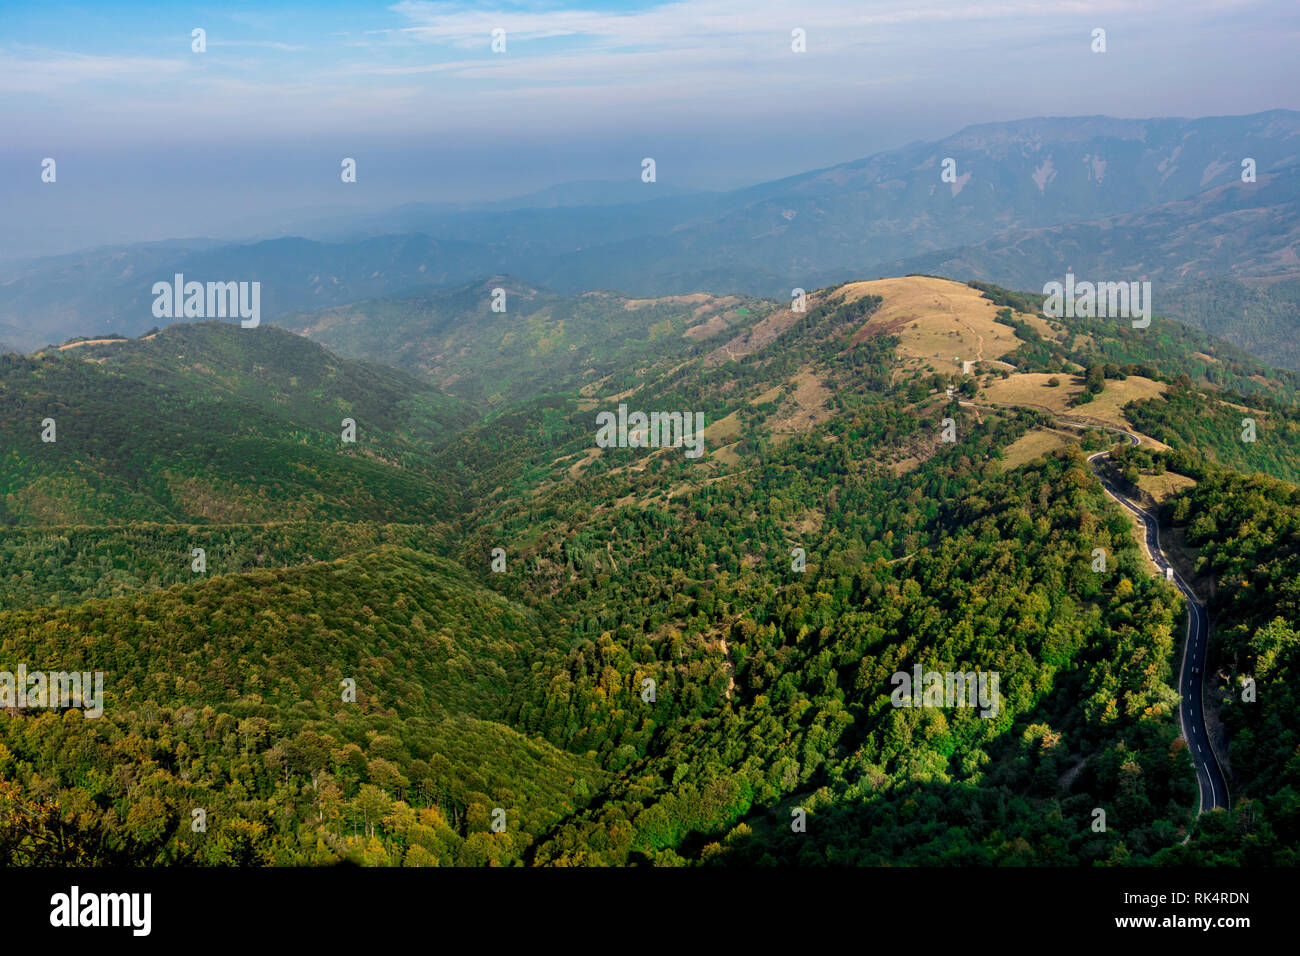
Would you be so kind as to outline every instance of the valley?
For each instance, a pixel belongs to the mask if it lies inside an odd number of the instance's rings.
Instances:
[[[926,276],[901,276],[814,289],[801,313],[778,301],[731,296],[562,295],[509,284],[518,312],[491,312],[493,278],[445,297],[394,298],[294,317],[299,334],[211,321],[0,360],[0,646],[5,666],[104,672],[105,715],[22,709],[0,724],[0,846],[10,864],[745,865],[762,864],[1115,865],[1290,861],[1295,733],[1279,710],[1300,642],[1283,616],[1300,580],[1300,490],[1287,483],[1300,439],[1296,377],[1157,315],[1148,328],[1084,316],[1046,317],[1041,296]],[[1205,799],[1180,721],[1190,593],[1151,570],[1124,502],[1159,486],[1152,512],[1195,565],[1213,630],[1193,629],[1233,800]],[[1000,706],[980,712],[890,706],[889,675],[914,668],[1000,674]],[[600,421],[620,407],[704,415],[704,453],[597,440]],[[1259,685],[1258,707],[1233,697],[1245,677]],[[1258,441],[1238,440],[1242,415],[1258,416]],[[809,828],[788,828],[796,796]],[[41,441],[44,418],[58,421],[57,440]],[[190,829],[193,809],[205,810],[207,832]]]

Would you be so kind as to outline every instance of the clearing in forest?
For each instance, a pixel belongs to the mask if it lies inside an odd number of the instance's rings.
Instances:
[[[866,295],[878,295],[884,301],[854,337],[856,342],[875,334],[890,334],[899,338],[898,356],[905,369],[931,368],[943,372],[960,370],[962,361],[994,363],[1022,344],[1012,327],[995,321],[1000,308],[972,287],[950,280],[921,276],[908,276],[851,283],[830,294],[833,301],[849,302]],[[1057,339],[1059,335],[1040,317],[1016,313],[1016,319],[1027,322],[1046,338]]]

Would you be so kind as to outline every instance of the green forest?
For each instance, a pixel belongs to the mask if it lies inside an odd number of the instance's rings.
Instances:
[[[567,298],[522,289],[523,315],[491,318],[480,299],[443,302],[417,322],[409,303],[379,302],[339,311],[323,345],[274,327],[176,324],[148,337],[0,358],[0,670],[103,671],[104,716],[69,708],[9,708],[0,722],[0,860],[9,865],[742,866],[995,866],[1296,865],[1300,834],[1300,731],[1291,680],[1300,660],[1300,381],[1204,333],[1159,318],[1144,332],[1091,319],[1045,320],[1039,297],[973,283],[1017,347],[973,376],[905,364],[899,329],[862,332],[886,302],[839,285],[810,293],[807,312],[742,297],[636,303],[614,294]],[[1188,607],[1144,556],[1129,514],[1107,495],[1086,458],[1118,440],[1103,428],[1070,431],[1041,408],[981,405],[980,388],[1013,374],[1047,372],[1085,383],[1071,410],[1085,415],[1131,375],[1164,389],[1121,410],[1145,445],[1111,452],[1123,482],[1178,478],[1151,506],[1208,598],[1213,699],[1233,807],[1196,816],[1197,781],[1180,732],[1176,683]],[[705,413],[708,454],[697,462],[670,448],[594,448],[595,412],[618,404]],[[891,675],[914,668],[1000,675],[998,711],[892,706]],[[1242,417],[1257,419],[1255,441],[1241,441]]]

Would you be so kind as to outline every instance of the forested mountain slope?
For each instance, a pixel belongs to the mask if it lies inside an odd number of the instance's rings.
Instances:
[[[468,580],[462,570],[404,549],[385,550],[294,570],[221,577],[144,596],[92,602],[72,608],[0,612],[0,648],[6,660],[40,661],[47,670],[107,670],[103,718],[84,718],[79,711],[15,713],[0,723],[0,846],[10,863],[94,865],[129,863],[311,864],[350,855],[370,863],[478,864],[516,861],[526,845],[598,787],[605,775],[589,760],[521,736],[499,722],[505,694],[544,640],[529,616]],[[510,829],[497,840],[488,835],[489,815],[496,806],[508,807]],[[194,810],[202,810],[206,830],[193,830]],[[345,699],[344,681],[355,681],[355,699]]]
[[[454,399],[393,369],[340,360],[319,347],[274,328],[243,329],[223,322],[173,327],[144,339],[77,342],[30,357],[0,356],[0,488],[0,520],[9,524],[119,524],[130,521],[232,522],[306,519],[411,521],[447,512],[429,463],[431,451],[475,416]],[[355,422],[357,441],[345,443],[345,418]]]
[[[1039,297],[916,275],[817,290],[805,302],[571,300],[512,287],[529,307],[494,315],[484,295],[498,279],[439,302],[430,326],[409,303],[363,304],[312,325],[366,358],[403,364],[401,373],[341,360],[313,344],[271,329],[178,327],[149,341],[80,346],[6,366],[0,427],[12,440],[5,490],[12,528],[0,535],[0,665],[104,671],[106,713],[13,711],[0,752],[0,849],[10,861],[680,864],[1036,864],[1293,863],[1296,769],[1284,691],[1290,637],[1296,488],[1246,473],[1287,474],[1297,382],[1210,336],[1157,318],[1144,330],[1117,319],[1049,319]],[[1139,433],[1140,446],[1115,455],[1115,478],[1150,498],[1200,585],[1214,590],[1211,667],[1235,798],[1231,812],[1195,817],[1196,781],[1179,731],[1176,674],[1185,625],[1182,596],[1146,562],[1127,515],[1102,491],[1085,458],[1118,440],[1110,428]],[[999,676],[992,711],[893,706],[893,675],[916,668]],[[618,408],[704,415],[703,448],[598,446],[597,415]],[[108,395],[122,396],[113,441],[77,436],[60,458],[40,459],[39,420],[57,398],[63,418],[107,421]],[[230,519],[194,510],[166,473],[222,479]],[[1259,411],[1258,440],[1230,453],[1215,421]],[[104,492],[38,521],[37,495],[61,504],[75,478]],[[248,437],[260,472],[221,462],[226,448]],[[1235,680],[1249,673],[1262,689],[1253,705],[1229,703]],[[361,427],[356,445],[341,444],[336,420],[351,411]],[[369,336],[390,321],[422,335]],[[206,548],[207,571],[190,568],[191,547]],[[207,832],[190,827],[194,807],[207,808]],[[474,412],[410,372],[477,404]]]
[[[680,357],[689,342],[758,320],[775,309],[772,302],[739,295],[717,296],[701,293],[652,299],[638,299],[609,291],[594,291],[575,296],[561,296],[508,277],[499,277],[424,296],[369,300],[317,313],[301,313],[284,316],[278,323],[346,356],[388,363],[426,376],[442,389],[475,402],[496,405],[554,391],[575,391],[593,382],[628,381],[636,370],[663,357]]]

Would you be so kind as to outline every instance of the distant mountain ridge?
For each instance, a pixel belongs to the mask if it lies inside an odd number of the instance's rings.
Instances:
[[[1069,235],[1075,224],[1166,209],[1188,228],[1171,253],[1201,265],[1199,278],[1250,268],[1250,259],[1232,259],[1232,245],[1189,225],[1221,203],[1248,199],[1241,180],[1243,159],[1255,161],[1257,197],[1277,197],[1266,214],[1280,221],[1272,238],[1262,226],[1253,235],[1271,257],[1260,268],[1277,269],[1294,253],[1293,176],[1285,171],[1300,163],[1300,112],[1276,110],[1252,115],[1194,119],[1036,118],[971,126],[937,142],[917,143],[854,161],[724,193],[663,195],[673,184],[629,182],[626,188],[601,187],[584,205],[581,188],[538,193],[535,207],[464,210],[411,206],[392,212],[395,234],[328,243],[295,238],[168,252],[157,244],[29,263],[0,282],[0,327],[5,339],[27,349],[89,331],[137,333],[151,326],[149,286],[180,271],[201,280],[262,281],[264,316],[326,308],[373,297],[407,294],[506,272],[563,294],[602,287],[640,296],[709,292],[788,296],[794,287],[813,288],[859,276],[896,274],[898,262],[951,261],[973,275],[1037,289],[1045,280],[1029,273],[1040,268],[1052,276],[1088,256],[1096,234],[1074,252],[1064,240],[1031,262],[1016,262],[1017,249],[1000,249],[1020,230],[1057,229]],[[1128,268],[1123,246],[1100,249]],[[642,193],[647,201],[605,202]],[[1168,205],[1192,202],[1182,213]]]
[[[1142,277],[1170,284],[1213,276],[1258,276],[1300,272],[1300,165],[1261,174],[1255,183],[1231,182],[1205,190],[1193,196],[1128,213],[1061,225],[1006,231],[974,245],[886,263],[886,269],[994,273],[1017,287],[1034,288],[1063,263],[1077,271],[1084,269],[1119,280]],[[1212,244],[1203,239],[1207,233],[1217,238]]]

